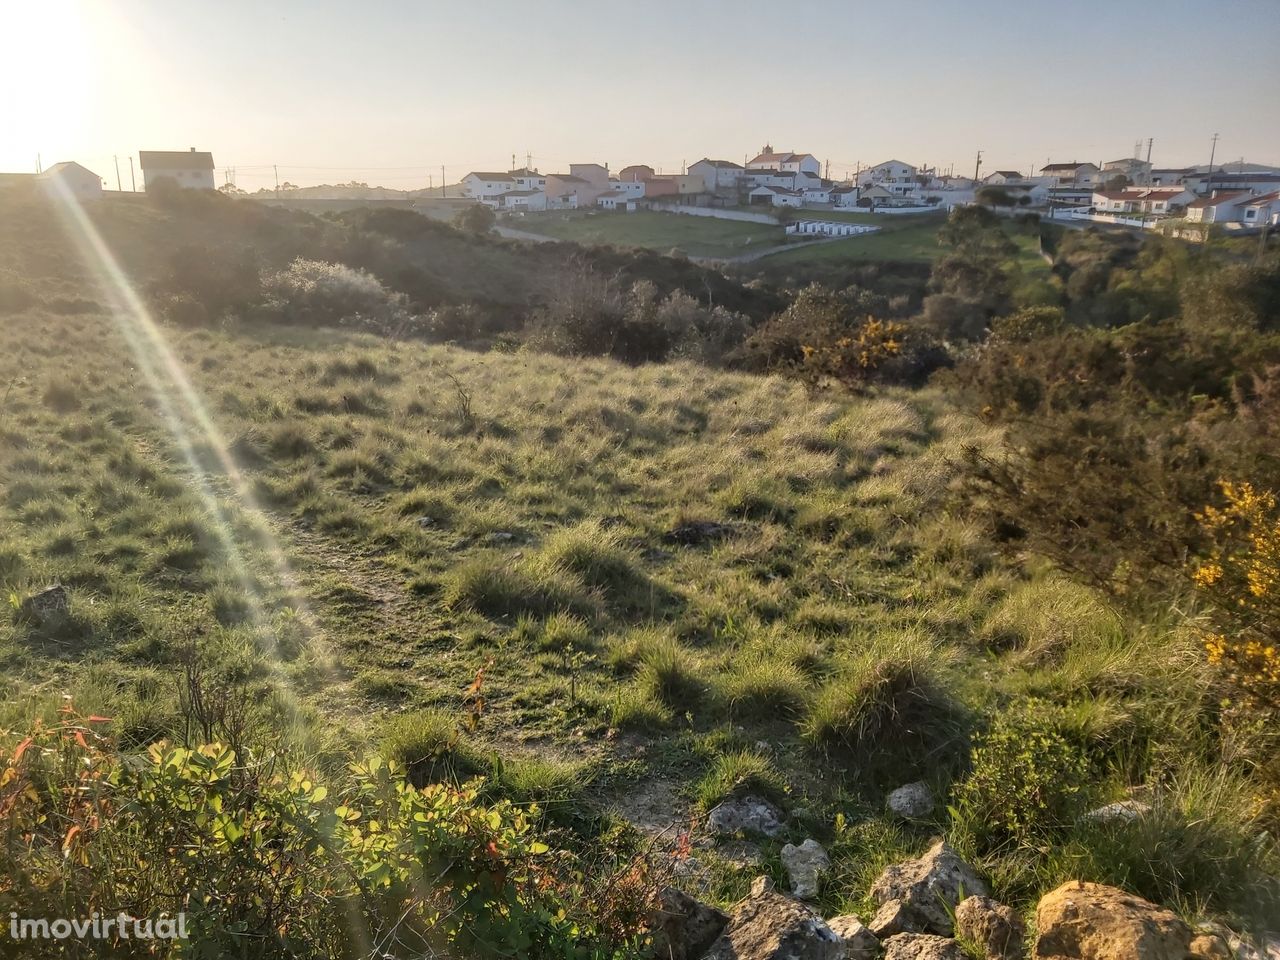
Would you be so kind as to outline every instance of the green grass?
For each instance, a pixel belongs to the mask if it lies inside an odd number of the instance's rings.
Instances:
[[[826,842],[836,862],[824,907],[857,906],[879,864],[923,850],[928,837],[883,815],[885,791],[924,776],[944,795],[965,773],[970,733],[1033,696],[1052,705],[1089,759],[1103,800],[1133,785],[1161,791],[1162,830],[1114,836],[1072,825],[1055,850],[997,852],[982,865],[1019,908],[1075,871],[1123,883],[1179,908],[1219,916],[1257,912],[1243,892],[1278,861],[1248,805],[1249,771],[1224,768],[1198,635],[1174,611],[1135,625],[1094,592],[1038,565],[1003,556],[957,509],[958,463],[968,445],[991,449],[999,432],[962,412],[941,388],[818,395],[797,382],[679,363],[630,367],[608,361],[391,342],[356,333],[229,322],[207,330],[160,326],[162,347],[126,336],[106,312],[50,313],[37,299],[0,326],[0,590],[17,600],[55,581],[71,590],[71,616],[42,625],[7,612],[0,620],[0,723],[6,747],[35,716],[52,717],[68,696],[129,749],[194,735],[176,685],[197,652],[203,677],[226,697],[211,727],[254,744],[281,739],[321,770],[340,769],[367,740],[411,767],[417,780],[482,776],[497,794],[593,815],[653,788],[674,820],[739,788],[786,798],[794,831]],[[44,280],[26,239],[0,233],[0,255],[23,265],[38,293],[102,299],[82,276]],[[914,220],[879,235],[812,248],[812,256],[868,244],[932,243],[934,225]],[[667,533],[689,518],[731,524],[731,534],[705,544],[679,545]],[[719,874],[707,896],[727,900],[741,892],[741,872]],[[941,813],[933,828],[964,841],[964,827]],[[725,224],[670,215],[681,230]],[[457,386],[472,395],[471,418],[459,417]],[[170,359],[191,383],[186,395],[170,377]],[[761,847],[773,870],[778,843]]]
[[[902,215],[885,215],[856,214],[851,212],[836,219],[854,219],[858,222],[871,222],[881,227],[877,233],[834,241],[772,255],[764,261],[771,265],[792,262],[823,261],[898,261],[931,262],[946,252],[936,241],[936,232],[945,218],[938,214]],[[818,219],[827,217],[815,213],[811,218]]]
[[[655,211],[624,213],[606,211],[550,212],[528,214],[510,223],[513,228],[550,237],[591,245],[609,244],[624,247],[641,247],[666,252],[677,249],[690,256],[707,257],[731,257],[786,241],[783,227],[776,225],[736,221]]]

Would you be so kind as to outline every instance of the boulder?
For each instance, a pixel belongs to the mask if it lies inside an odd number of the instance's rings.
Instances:
[[[799,901],[772,891],[766,890],[745,900],[737,908],[723,932],[705,955],[705,960],[841,960],[845,955],[844,941],[812,909]]]
[[[957,907],[955,913],[955,925],[957,935],[981,947],[989,960],[1021,960],[1024,956],[1025,925],[1018,913],[1011,908],[988,897],[973,896],[965,899]]]
[[[1235,960],[1235,953],[1223,937],[1215,933],[1203,933],[1193,937],[1189,949],[1189,956],[1195,960]]]
[[[879,940],[857,916],[849,914],[836,917],[827,921],[828,926],[844,941],[846,960],[873,960],[879,952],[880,946]]]
[[[766,875],[760,875],[754,878],[750,890],[750,897],[760,897],[775,890],[775,885],[773,879]]]
[[[781,850],[780,859],[790,878],[793,895],[801,899],[812,900],[818,896],[820,877],[830,869],[830,861],[823,847],[810,837],[798,846],[788,843]]]
[[[947,936],[954,934],[951,913],[962,898],[969,896],[987,896],[989,891],[972,867],[962,860],[945,841],[939,841],[920,858],[887,867],[873,885],[870,892],[877,903],[884,904],[898,899],[918,917],[924,932]]]
[[[889,938],[885,944],[884,960],[972,960],[956,940],[950,938],[925,934],[901,933]]]
[[[899,817],[911,820],[922,819],[930,815],[934,810],[936,805],[932,791],[926,782],[919,781],[899,787],[888,795],[886,805],[889,811]]]
[[[732,836],[742,832],[774,837],[783,831],[780,811],[767,801],[757,796],[731,798],[720,803],[709,812],[705,828],[713,835]]]
[[[924,931],[924,922],[905,902],[894,899],[882,904],[868,926],[873,935],[880,940],[905,932],[920,933]]]
[[[1082,816],[1083,820],[1100,823],[1130,823],[1150,813],[1151,809],[1150,805],[1136,800],[1129,799],[1115,802],[1089,811]]]
[[[719,910],[701,903],[692,897],[668,886],[660,892],[648,922],[654,955],[665,960],[699,960],[719,936],[728,922],[728,916]]]
[[[41,625],[59,621],[70,613],[70,595],[66,588],[59,584],[54,584],[22,601],[19,610],[20,616]]]
[[[1098,884],[1073,881],[1065,884],[1043,897],[1038,905],[1036,917],[1038,933],[1034,949],[1035,959],[1070,958],[1074,960],[1186,960],[1192,939],[1190,928],[1173,912],[1117,888]]]

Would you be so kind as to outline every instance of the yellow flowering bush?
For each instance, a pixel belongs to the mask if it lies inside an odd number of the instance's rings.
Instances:
[[[1255,703],[1271,708],[1280,707],[1280,519],[1275,495],[1246,483],[1221,482],[1224,506],[1208,506],[1196,517],[1214,545],[1209,556],[1200,562],[1192,575],[1197,587],[1214,600],[1220,631],[1207,636],[1205,644],[1209,661],[1223,669],[1229,682]]]

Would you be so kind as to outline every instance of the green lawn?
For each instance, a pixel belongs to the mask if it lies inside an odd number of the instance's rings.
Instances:
[[[676,248],[691,256],[714,257],[730,257],[746,253],[761,246],[783,242],[785,238],[782,226],[733,221],[653,211],[626,213],[602,211],[585,211],[573,212],[549,211],[530,214],[510,222],[512,228],[570,241],[592,245],[604,244],[655,249],[665,252]]]
[[[821,260],[880,260],[933,261],[943,252],[936,239],[937,230],[945,218],[936,214],[902,217],[849,213],[838,219],[850,219],[860,216],[867,217],[882,228],[878,233],[782,252],[767,259],[769,263],[795,262]]]

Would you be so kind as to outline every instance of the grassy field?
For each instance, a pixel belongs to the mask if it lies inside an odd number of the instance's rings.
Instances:
[[[624,247],[641,247],[665,252],[679,250],[688,255],[702,257],[734,257],[764,246],[782,243],[785,239],[782,226],[734,221],[654,211],[623,213],[602,211],[564,212],[530,213],[511,222],[513,228],[585,244],[608,244]]]
[[[1000,898],[1029,911],[1040,893],[1075,877],[1121,884],[1194,916],[1246,916],[1264,848],[1245,831],[1257,798],[1215,755],[1199,722],[1206,681],[1198,634],[1170,613],[1130,623],[1096,594],[1038,563],[1006,558],[964,517],[958,467],[968,447],[992,448],[1000,434],[959,409],[941,389],[815,394],[796,382],[680,363],[640,366],[519,351],[483,353],[344,332],[235,321],[188,329],[156,322],[88,251],[68,248],[24,267],[26,297],[0,323],[0,583],[13,603],[55,581],[71,589],[71,616],[48,627],[16,614],[0,621],[0,730],[14,730],[65,703],[104,717],[125,750],[189,735],[192,671],[217,678],[214,689],[241,692],[251,736],[283,741],[322,771],[338,769],[366,746],[429,768],[448,755],[516,801],[541,800],[571,846],[586,848],[603,828],[656,832],[698,818],[717,801],[745,789],[772,797],[788,817],[777,839],[700,845],[687,882],[707,898],[728,904],[763,870],[782,883],[781,844],[817,836],[835,862],[819,901],[826,914],[867,908],[867,886],[884,864],[917,853],[942,833],[980,864]],[[991,808],[961,799],[974,733],[1019,715],[1055,724],[1054,750],[1019,752],[993,773],[998,803],[1017,803],[1024,782],[1060,787],[1059,751],[1077,750],[1090,766],[1071,782],[1073,811],[1142,793],[1157,813],[1129,832],[1062,815],[1051,844],[987,843]],[[922,779],[947,801],[922,823],[904,823],[884,813],[886,791]],[[910,251],[937,228],[932,222],[847,242]],[[683,230],[739,225],[675,217]],[[641,216],[604,216],[600,222],[645,225]]]
[[[935,214],[904,216],[861,214],[850,212],[839,218],[863,222],[871,222],[881,227],[881,231],[870,235],[850,238],[807,248],[781,252],[768,258],[771,263],[848,260],[852,261],[891,260],[926,262],[936,259],[946,251],[937,243],[936,234],[945,217]]]

